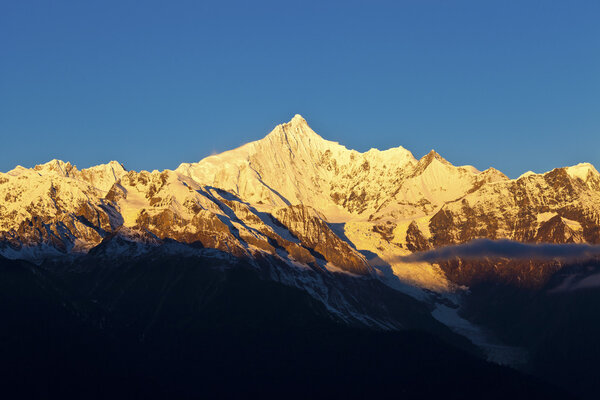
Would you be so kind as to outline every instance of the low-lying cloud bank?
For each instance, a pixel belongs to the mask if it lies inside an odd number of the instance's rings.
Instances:
[[[399,262],[440,262],[456,258],[469,259],[494,258],[503,258],[523,260],[562,260],[560,261],[587,259],[600,256],[600,245],[578,244],[529,244],[506,240],[477,239],[464,244],[446,246],[431,250],[415,253],[397,258]]]

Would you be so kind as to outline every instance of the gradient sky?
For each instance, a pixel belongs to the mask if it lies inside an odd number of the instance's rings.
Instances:
[[[567,0],[437,1],[271,1],[167,1],[2,1],[0,4],[0,172],[20,164],[29,167],[58,157],[82,168],[116,159],[135,170],[172,168],[265,136],[274,126],[300,112],[320,135],[360,151],[403,145],[419,158],[433,148],[454,164],[471,164],[481,169],[494,166],[514,178],[528,170],[539,172],[588,160],[600,168],[600,2]]]

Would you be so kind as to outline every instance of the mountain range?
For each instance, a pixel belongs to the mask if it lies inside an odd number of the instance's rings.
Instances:
[[[0,260],[5,281],[26,289],[6,298],[5,312],[17,332],[30,328],[14,310],[27,304],[35,315],[33,303],[60,317],[65,331],[78,331],[103,343],[102,348],[119,348],[114,337],[126,337],[131,348],[151,346],[176,332],[182,343],[198,346],[192,335],[214,338],[233,331],[261,335],[257,323],[275,330],[337,332],[341,329],[364,346],[372,342],[366,333],[411,335],[416,332],[420,348],[454,349],[449,364],[458,360],[464,371],[501,369],[480,377],[484,383],[495,374],[506,377],[506,390],[542,391],[545,384],[566,390],[548,393],[590,396],[597,388],[592,377],[599,369],[595,305],[600,305],[600,175],[592,164],[584,163],[539,174],[528,172],[513,180],[492,167],[481,172],[472,166],[454,166],[433,150],[419,159],[402,147],[360,153],[320,137],[299,114],[286,123],[278,125],[266,137],[235,149],[165,171],[129,171],[117,161],[81,170],[68,162],[56,160],[30,168],[18,167],[0,175]],[[315,348],[294,334],[300,348]],[[458,381],[458,372],[448,375],[448,381]],[[423,389],[407,385],[413,395]],[[476,386],[480,395],[489,386]],[[520,256],[510,249],[520,245]],[[242,308],[244,301],[256,307]]]

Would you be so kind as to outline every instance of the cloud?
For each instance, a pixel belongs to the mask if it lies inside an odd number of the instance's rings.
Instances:
[[[445,246],[432,250],[414,253],[407,256],[398,257],[398,262],[417,262],[421,261],[432,262],[437,262],[444,261],[455,258],[472,259],[491,258],[500,258],[538,260],[562,260],[585,259],[592,258],[600,255],[600,245],[578,244],[529,244],[506,240],[477,239],[464,244]]]

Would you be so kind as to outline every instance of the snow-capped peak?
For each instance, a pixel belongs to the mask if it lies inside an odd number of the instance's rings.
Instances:
[[[307,124],[306,120],[299,114],[295,114],[289,123],[292,124]]]
[[[570,167],[566,167],[567,174],[573,178],[578,178],[586,182],[590,174],[596,177],[600,175],[596,169],[592,164],[586,162],[584,163],[580,163],[576,165]]]
[[[61,160],[54,159],[46,163],[37,165],[33,169],[41,175],[54,174],[67,177],[72,173],[76,173],[77,168],[69,162],[65,162]]]
[[[434,150],[432,149],[429,153],[424,156],[419,160],[413,173],[413,175],[419,175],[431,166],[436,167],[454,167]]]
[[[289,122],[277,125],[264,139],[249,143],[239,148],[206,158],[197,163],[183,164],[175,171],[189,177],[201,184],[214,186],[230,191],[251,202],[272,206],[280,206],[288,204],[309,204],[325,214],[339,220],[345,219],[347,213],[370,215],[386,203],[385,212],[399,208],[395,204],[408,201],[423,204],[437,204],[436,197],[440,191],[442,201],[455,199],[471,188],[479,172],[473,167],[455,167],[433,150],[418,162],[411,152],[400,146],[386,150],[371,149],[363,153],[348,149],[336,142],[326,140],[313,131],[303,117],[297,113]],[[415,189],[416,193],[401,193],[397,190],[403,180],[422,175],[422,179],[407,184],[403,190]]]
[[[282,136],[288,138],[309,138],[320,140],[325,140],[312,130],[305,119],[301,115],[297,114],[288,122],[280,124],[276,126],[273,130],[265,139],[269,138],[271,136],[275,136],[279,137]]]
[[[69,162],[65,162],[56,158],[43,164],[39,164],[32,168],[27,168],[18,166],[4,175],[11,177],[22,177],[37,178],[49,177],[70,180],[77,180],[86,182],[102,192],[107,193],[115,182],[116,182],[127,172],[122,164],[116,161],[111,161],[106,164],[102,164],[80,170],[74,165]]]
[[[16,167],[9,171],[5,173],[6,175],[11,176],[18,176],[31,170],[20,165],[17,165]]]
[[[423,157],[422,156],[422,160],[426,160],[427,163],[429,163],[434,160],[434,159],[439,161],[444,164],[451,164],[446,160],[438,153],[433,149],[428,153],[428,154]]]
[[[126,174],[126,171],[122,164],[113,160],[106,164],[100,164],[80,171],[82,179],[88,182],[98,189],[104,192],[108,192],[114,183],[118,181],[122,176]]]
[[[304,118],[299,114],[295,114],[290,121],[283,123],[279,124],[275,127],[274,132],[278,127],[287,128],[294,127],[301,128],[308,127],[308,124],[305,118]]]
[[[536,175],[536,173],[530,170],[529,170],[518,177],[517,180],[524,178],[525,178]]]
[[[81,170],[81,172],[87,171],[90,172],[102,173],[106,173],[113,176],[122,175],[126,170],[122,164],[118,162],[113,160],[105,164],[101,164],[97,165],[87,168]]]
[[[376,148],[372,148],[363,154],[366,158],[377,160],[382,163],[385,163],[389,165],[394,165],[405,166],[411,163],[416,164],[417,160],[410,151],[401,146],[398,146],[384,150],[380,150]]]

